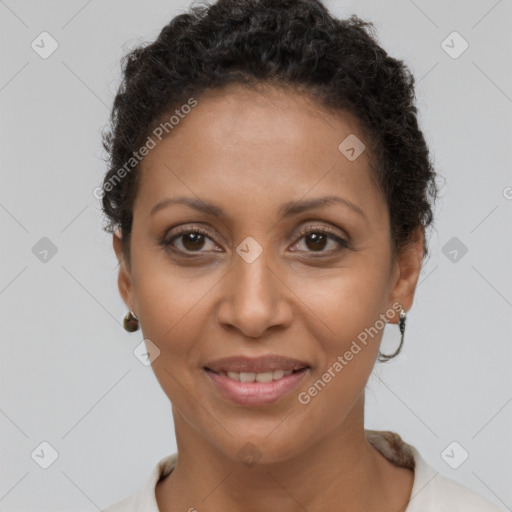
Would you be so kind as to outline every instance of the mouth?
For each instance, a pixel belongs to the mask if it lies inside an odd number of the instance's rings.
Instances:
[[[243,407],[252,407],[269,405],[279,401],[291,394],[304,380],[311,372],[309,365],[292,370],[275,369],[271,371],[259,372],[214,371],[206,367],[204,369],[209,381],[222,397]]]
[[[204,367],[209,370],[220,374],[222,372],[228,373],[228,372],[241,374],[248,373],[268,373],[280,370],[284,372],[300,370],[309,366],[308,362],[276,354],[268,354],[257,357],[251,357],[243,355],[226,357],[205,363]],[[282,377],[278,373],[278,377]]]
[[[287,370],[279,369],[262,372],[246,372],[224,371],[219,371],[217,372],[205,366],[205,370],[209,371],[215,374],[223,376],[235,381],[245,383],[259,382],[260,383],[266,383],[280,380],[289,375],[301,372],[309,368],[309,366],[305,366],[300,368],[292,370]]]

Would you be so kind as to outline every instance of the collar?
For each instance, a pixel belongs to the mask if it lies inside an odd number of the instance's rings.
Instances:
[[[416,448],[402,440],[399,434],[389,431],[365,430],[367,441],[371,444],[385,457],[397,466],[411,468],[414,472],[414,480],[410,502],[405,512],[421,512],[430,502],[429,493],[424,493],[418,498],[421,492],[438,473],[426,463]],[[155,494],[155,488],[158,481],[170,474],[176,465],[178,454],[174,453],[159,460],[153,469],[144,487],[143,491],[138,494],[139,498],[136,509],[142,512],[159,512]]]

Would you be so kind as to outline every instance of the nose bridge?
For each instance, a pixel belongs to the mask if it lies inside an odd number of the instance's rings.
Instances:
[[[227,282],[221,307],[219,311],[219,322],[233,325],[250,337],[258,337],[268,327],[284,321],[284,317],[278,318],[286,309],[283,307],[279,280],[274,276],[272,250],[265,248],[252,237],[249,237],[237,246],[236,251],[233,255],[234,260],[231,275]]]
[[[241,303],[248,302],[244,305],[248,307],[253,303],[258,309],[272,301],[273,291],[273,283],[272,282],[275,278],[269,267],[272,263],[271,250],[267,248],[265,249],[253,237],[247,237],[236,249],[234,276],[232,287],[237,296],[237,302]]]

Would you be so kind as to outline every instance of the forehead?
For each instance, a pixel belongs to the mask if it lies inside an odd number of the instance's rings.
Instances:
[[[246,200],[261,195],[279,200],[302,197],[307,194],[318,195],[326,192],[348,196],[354,202],[365,203],[365,208],[375,215],[382,215],[382,201],[371,172],[368,144],[357,118],[346,111],[330,111],[306,94],[280,87],[262,86],[256,90],[239,85],[231,85],[220,89],[209,90],[196,99],[198,104],[188,114],[183,115],[170,134],[155,146],[143,160],[139,170],[142,174],[136,202],[146,207],[164,197],[186,193],[211,199],[221,194],[223,198],[232,197],[234,203],[242,197]],[[361,154],[354,159],[346,157],[347,141]]]
[[[230,142],[240,144],[244,142],[249,146],[258,144],[271,145],[285,145],[301,146],[303,150],[319,144],[324,150],[334,154],[338,149],[339,137],[344,134],[357,134],[360,139],[366,138],[357,117],[349,112],[327,108],[305,92],[284,86],[261,84],[250,86],[231,84],[221,88],[207,90],[197,100],[197,106],[187,115],[182,115],[177,126],[172,129],[171,135],[177,141],[199,136],[203,142],[210,142],[214,145],[227,147]]]

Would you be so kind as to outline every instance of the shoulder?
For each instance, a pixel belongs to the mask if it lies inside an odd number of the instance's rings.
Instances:
[[[150,475],[142,489],[117,502],[102,510],[101,512],[159,512],[155,494],[155,487],[159,480],[170,473],[175,467],[177,459],[177,454],[175,453],[159,460],[155,467],[152,470]]]
[[[427,463],[415,447],[403,441],[401,437],[396,433],[388,431],[380,431],[366,430],[367,440],[389,460],[399,467],[408,467],[414,470],[414,481],[409,504],[405,512],[504,512],[500,508],[466,486],[442,474]]]
[[[452,512],[502,512],[502,509],[492,503],[476,492],[462,484],[437,472],[422,459],[423,463],[418,460],[418,466],[424,465],[423,471],[424,473],[428,470],[428,478],[423,487],[418,487],[411,496],[410,507],[406,512],[414,512],[425,509],[416,506],[415,501],[424,502],[431,507],[429,510]],[[424,499],[420,496],[424,492]]]
[[[102,510],[101,512],[133,512],[141,509],[139,506],[142,496],[142,491],[134,493],[128,497],[116,503],[111,505],[107,508]]]

